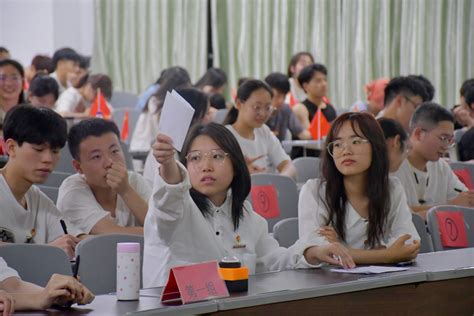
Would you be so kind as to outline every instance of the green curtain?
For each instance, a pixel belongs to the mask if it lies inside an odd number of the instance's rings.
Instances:
[[[380,77],[392,77],[397,75],[422,74],[431,80],[436,89],[435,101],[449,107],[458,101],[458,91],[464,79],[474,76],[474,3],[470,0],[275,0],[211,0],[211,19],[213,34],[214,65],[222,68],[228,73],[231,86],[235,87],[238,77],[245,76],[263,78],[272,71],[286,72],[291,55],[299,51],[311,51],[317,60],[328,67],[329,97],[336,107],[347,108],[354,102],[365,98],[363,87],[367,82]]]
[[[137,93],[141,92],[158,78],[161,71],[165,68],[176,65],[184,67],[189,71],[192,80],[196,80],[205,72],[207,64],[207,33],[208,7],[207,0],[95,0],[95,30],[94,51],[92,61],[92,68],[94,72],[102,72],[107,74],[112,78],[115,89]]]

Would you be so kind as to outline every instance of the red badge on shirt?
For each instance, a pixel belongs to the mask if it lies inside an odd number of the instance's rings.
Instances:
[[[254,211],[260,215],[265,218],[276,218],[280,216],[280,211],[278,202],[277,193],[275,187],[271,185],[262,185],[258,186],[252,186],[251,191],[251,195]]]

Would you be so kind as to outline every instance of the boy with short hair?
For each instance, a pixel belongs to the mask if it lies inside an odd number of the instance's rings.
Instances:
[[[34,185],[45,182],[59,160],[60,150],[66,143],[67,128],[64,119],[52,110],[44,107],[38,108],[27,105],[14,106],[7,114],[4,123],[4,129],[5,149],[10,158],[4,168],[0,170],[0,241],[5,242],[47,244],[61,248],[72,258],[74,257],[74,248],[80,240],[72,235],[65,235],[60,224],[61,214],[51,200]],[[76,235],[74,227],[70,224],[69,231]]]
[[[54,68],[54,72],[50,75],[57,81],[59,88],[59,92],[60,94],[66,90],[71,80],[74,81],[79,71],[80,55],[76,51],[71,48],[66,47],[58,50],[54,54],[52,60]]]
[[[385,87],[384,108],[377,116],[377,118],[384,117],[390,118],[395,120],[401,124],[405,130],[409,129],[410,120],[417,107],[429,98],[428,94],[422,82],[418,79],[412,76],[399,76],[391,79],[387,86]]]
[[[272,105],[275,109],[266,123],[275,135],[280,141],[287,139],[287,130],[289,130],[292,138],[306,140],[311,138],[311,134],[301,126],[301,124],[296,117],[289,105],[285,103],[286,96],[290,90],[290,84],[287,76],[282,73],[275,72],[270,74],[265,78],[265,82],[270,86],[273,92]]]
[[[32,106],[45,106],[49,108],[53,109],[59,95],[59,87],[56,80],[47,75],[41,74],[37,74],[33,79],[30,84],[28,94],[28,98]]]
[[[67,178],[59,188],[58,203],[58,208],[66,218],[83,232],[89,234],[99,234],[122,233],[143,234],[143,225],[148,208],[148,200],[151,194],[151,189],[145,179],[139,174],[127,171],[123,152],[120,145],[118,129],[114,122],[96,118],[91,118],[80,122],[71,128],[68,137],[68,144],[73,160],[73,164],[78,173]]]
[[[454,130],[454,117],[450,112],[436,103],[427,102],[419,106],[413,115],[410,124],[410,149],[407,157],[395,174],[400,179],[406,192],[408,205],[416,212],[426,217],[426,211],[437,205],[445,204],[466,206],[470,207],[474,206],[474,192],[469,191],[453,172],[447,162],[442,158],[454,142],[453,136]]]

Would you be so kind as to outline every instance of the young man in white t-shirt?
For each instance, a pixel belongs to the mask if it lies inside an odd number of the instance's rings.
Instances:
[[[443,157],[454,142],[454,117],[450,112],[436,103],[426,102],[417,108],[412,117],[410,124],[410,141],[411,147],[407,157],[395,174],[401,181],[405,190],[408,204],[414,211],[425,217],[427,210],[436,205],[458,205],[470,207],[474,207],[474,192],[468,191],[464,184],[459,180]]]
[[[56,274],[53,274],[47,284],[44,288],[28,282],[21,280],[17,272],[11,268],[7,266],[6,262],[0,256],[0,312],[3,311],[3,315],[9,315],[18,310],[41,310],[49,308],[53,305],[62,306],[68,306],[72,303],[76,303],[80,305],[88,304],[94,299],[94,295],[74,277]]]
[[[111,121],[95,118],[82,121],[71,128],[68,137],[68,144],[73,160],[73,164],[78,173],[67,178],[60,186],[57,205],[63,216],[84,233],[89,234],[101,234],[120,233],[143,234],[143,225],[148,208],[148,200],[151,194],[151,188],[144,178],[136,173],[127,171],[123,152],[120,144],[118,127]]]
[[[60,224],[61,215],[52,201],[33,184],[44,183],[54,168],[60,156],[60,149],[65,145],[67,132],[66,123],[63,118],[52,110],[47,108],[38,108],[27,105],[20,105],[11,109],[6,116],[3,129],[6,149],[9,159],[4,168],[0,170],[0,242],[49,244],[61,248],[68,254],[70,258],[74,257],[74,249],[79,240],[74,236],[78,234],[73,226],[69,224],[69,230],[72,235],[64,234]]]

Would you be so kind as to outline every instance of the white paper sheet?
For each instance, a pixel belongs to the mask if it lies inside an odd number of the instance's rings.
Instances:
[[[410,268],[404,267],[400,267],[378,266],[364,266],[362,267],[358,267],[351,269],[331,269],[332,272],[342,273],[361,274],[377,274],[391,272],[407,271]]]
[[[191,106],[186,100],[175,91],[173,89],[172,93],[167,92],[162,110],[161,111],[159,126],[160,133],[167,135],[173,140],[173,146],[177,151],[181,151],[193,116],[195,110]]]

